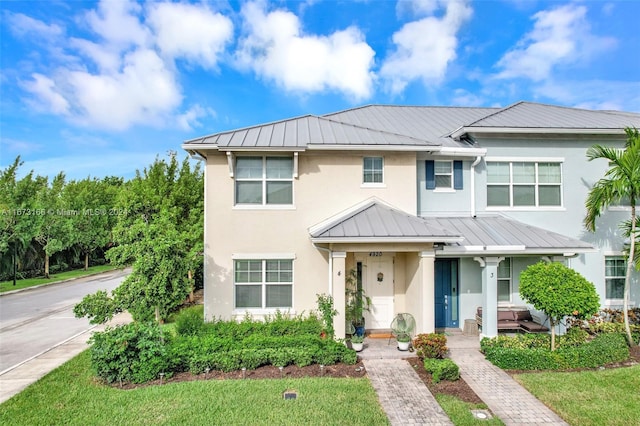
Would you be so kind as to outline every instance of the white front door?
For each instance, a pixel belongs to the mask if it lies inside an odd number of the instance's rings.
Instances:
[[[363,286],[366,295],[371,298],[371,305],[370,312],[365,312],[366,328],[371,329],[388,329],[394,317],[394,261],[393,254],[378,252],[369,252],[365,258],[363,255]]]

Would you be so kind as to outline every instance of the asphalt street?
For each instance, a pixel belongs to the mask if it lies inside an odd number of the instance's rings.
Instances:
[[[49,285],[0,296],[0,374],[33,357],[93,327],[86,318],[76,319],[73,314],[73,307],[86,295],[102,289],[110,292],[118,286],[128,274],[128,270],[117,270],[98,275],[61,283]]]

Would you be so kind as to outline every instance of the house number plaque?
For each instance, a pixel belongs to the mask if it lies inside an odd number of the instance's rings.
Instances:
[[[369,256],[372,257],[380,257],[384,254],[381,252],[369,252]]]

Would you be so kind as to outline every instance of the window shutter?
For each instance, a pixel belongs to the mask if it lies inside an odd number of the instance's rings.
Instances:
[[[454,189],[459,190],[463,189],[463,178],[462,161],[458,160],[453,162],[453,173],[454,185]]]
[[[426,189],[435,189],[435,174],[434,161],[432,160],[426,160],[425,162],[426,176]]]

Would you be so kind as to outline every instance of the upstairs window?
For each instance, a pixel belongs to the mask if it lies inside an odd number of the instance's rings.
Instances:
[[[263,205],[293,205],[293,159],[289,157],[236,157],[236,187],[235,196],[236,204]]]
[[[562,205],[562,176],[561,163],[549,162],[509,162],[489,161],[487,165],[487,205],[491,207],[545,207]]]
[[[428,160],[425,162],[426,178],[426,189],[443,190],[452,189],[456,190],[463,189],[462,165],[462,161],[457,160],[455,161]]]
[[[384,162],[382,157],[364,157],[363,162],[363,184],[382,184],[384,181],[384,176],[383,172]]]
[[[624,288],[626,277],[626,264],[625,259],[621,256],[605,256],[605,275],[606,299],[624,299]]]

